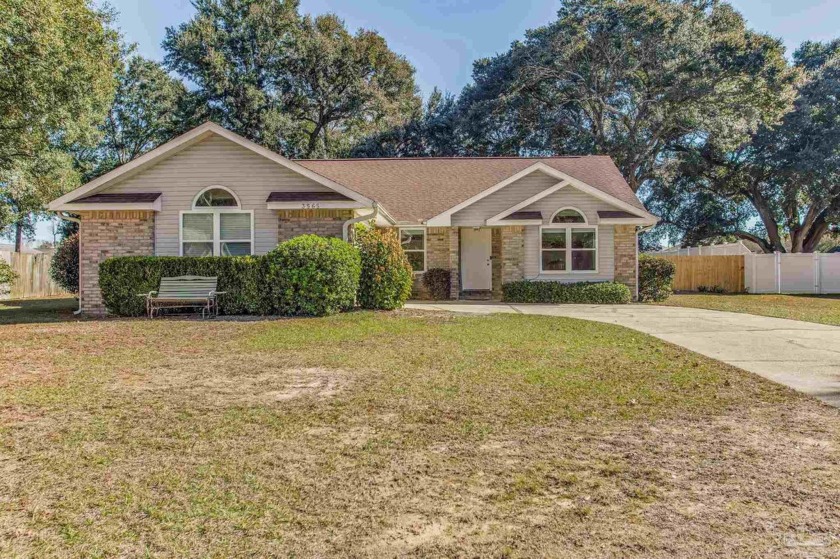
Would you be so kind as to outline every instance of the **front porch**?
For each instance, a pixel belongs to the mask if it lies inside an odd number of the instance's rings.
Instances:
[[[575,281],[615,281],[629,286],[634,295],[636,286],[636,228],[632,226],[610,226],[609,230],[601,233],[606,242],[598,250],[609,251],[609,271],[603,269],[599,279],[576,275],[544,277],[534,273],[535,261],[540,257],[538,244],[531,248],[527,242],[527,225],[507,225],[503,226],[468,227],[425,227],[425,271],[440,268],[450,271],[450,300],[461,300],[498,301],[502,299],[502,286],[507,283],[527,279],[533,279],[570,282]],[[423,300],[431,299],[431,295],[423,284],[423,272],[416,272],[412,297]],[[530,244],[534,245],[533,237],[540,233],[532,230]],[[535,254],[527,255],[529,249],[534,248]]]
[[[426,229],[426,270],[441,268],[449,270],[451,279],[450,299],[501,300],[503,283],[524,279],[524,226],[501,226],[476,228],[468,227],[430,227]],[[426,299],[430,297],[422,282],[423,273],[416,273],[414,285],[414,296],[419,299]]]

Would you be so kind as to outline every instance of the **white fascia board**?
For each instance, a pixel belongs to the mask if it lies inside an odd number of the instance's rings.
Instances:
[[[617,218],[601,218],[598,222],[599,225],[635,225],[646,226],[655,225],[660,220],[657,218],[652,219],[642,218],[637,219]]]
[[[119,167],[104,175],[62,196],[48,204],[47,209],[51,211],[61,211],[63,206],[88,194],[103,189],[116,180],[125,177],[172,155],[206,138],[211,134],[216,134],[237,144],[282,166],[370,207],[374,201],[348,188],[302,166],[214,123],[207,122],[166,143],[136,159]]]
[[[357,201],[324,201],[320,202],[267,202],[267,210],[293,210],[326,209],[357,209],[370,208],[370,206]]]
[[[69,203],[54,207],[52,203],[49,208],[52,211],[65,211],[69,212],[88,211],[121,211],[140,210],[161,212],[161,196],[153,202],[115,203]]]
[[[488,219],[486,226],[495,226],[518,225],[543,225],[543,219],[538,220],[513,220],[495,221],[491,223]]]

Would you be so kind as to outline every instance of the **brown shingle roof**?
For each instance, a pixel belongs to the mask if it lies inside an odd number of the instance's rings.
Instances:
[[[266,202],[296,202],[319,201],[352,201],[352,199],[338,192],[271,192]]]
[[[93,204],[118,203],[142,203],[153,202],[162,195],[159,191],[155,193],[108,193],[96,194],[74,201],[74,203],[89,203]]]
[[[624,211],[597,211],[599,218],[637,219],[638,219],[638,216]]]
[[[421,222],[443,212],[538,162],[542,162],[635,207],[645,210],[609,156],[581,156],[576,157],[525,158],[408,158],[386,159],[308,160],[297,160],[299,164],[380,203],[399,221]]]
[[[520,211],[512,213],[501,220],[542,220],[542,215],[540,211]]]

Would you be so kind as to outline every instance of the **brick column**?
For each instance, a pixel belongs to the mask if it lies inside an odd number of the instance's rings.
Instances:
[[[614,278],[616,282],[628,285],[634,298],[636,295],[637,269],[637,240],[635,226],[627,225],[616,225],[614,228]]]
[[[80,240],[80,291],[81,309],[84,314],[101,316],[106,313],[99,286],[99,264],[107,258],[119,256],[154,255],[154,212],[146,211],[86,211],[81,213]]]
[[[450,227],[448,230],[448,265],[450,272],[450,299],[455,300],[459,299],[461,290],[460,271],[460,229],[457,227]]]
[[[501,283],[503,284],[524,279],[525,275],[524,271],[525,261],[524,226],[506,226],[501,228]]]

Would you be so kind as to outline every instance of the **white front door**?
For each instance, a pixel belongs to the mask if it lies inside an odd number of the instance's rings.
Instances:
[[[492,245],[490,228],[475,229],[471,228],[462,228],[460,233],[461,253],[461,277],[463,290],[490,290],[492,286],[492,276],[491,253]]]

